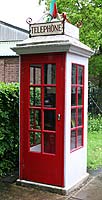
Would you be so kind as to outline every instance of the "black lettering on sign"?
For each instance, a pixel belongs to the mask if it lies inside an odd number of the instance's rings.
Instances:
[[[45,23],[39,24],[31,24],[30,27],[30,35],[31,37],[35,36],[44,35],[52,35],[63,34],[63,27],[64,25],[62,21],[58,21],[60,22],[54,22],[43,24]]]

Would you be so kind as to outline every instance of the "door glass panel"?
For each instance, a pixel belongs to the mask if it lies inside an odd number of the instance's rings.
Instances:
[[[76,105],[76,87],[72,87],[71,96],[71,105],[74,106]]]
[[[56,128],[56,111],[54,110],[45,110],[44,113],[44,129],[47,130],[55,130]]]
[[[56,107],[56,88],[54,87],[45,87],[44,90],[44,106],[47,107]]]
[[[72,130],[74,131],[71,131],[71,150],[75,148],[76,148],[76,130]]]
[[[82,88],[80,87],[78,87],[78,105],[82,105]]]
[[[30,92],[30,141],[30,151],[35,152],[41,152],[41,148],[45,153],[49,153],[54,154],[56,153],[56,132],[55,134],[56,126],[56,109],[55,111],[56,105],[56,64],[44,64],[44,68],[42,66],[42,65],[31,64],[30,67],[30,88],[29,86]],[[42,73],[42,68],[44,70]],[[51,132],[54,131],[54,133]]]
[[[41,152],[41,133],[39,132],[30,132],[30,151],[35,152]]]
[[[72,109],[71,112],[71,128],[77,127],[76,126],[76,109]]]
[[[32,65],[34,64],[30,65],[30,84],[41,84],[41,65]]]
[[[83,83],[82,84],[83,76],[82,78],[83,74],[83,67],[78,67],[78,84],[82,85]]]
[[[44,67],[44,83],[47,84],[56,84],[56,65],[54,64],[45,64]]]
[[[78,146],[82,146],[82,130],[84,129],[79,128],[78,131]]]
[[[78,126],[81,126],[82,124],[82,108],[78,108]]]
[[[73,64],[72,67],[72,84],[76,84],[76,65]]]
[[[52,133],[53,134],[49,133],[51,134],[45,133],[44,136],[44,152],[47,153],[55,154],[56,152],[56,135]]]
[[[41,110],[38,110],[30,109],[30,129],[41,129]]]
[[[39,87],[30,87],[30,105],[33,106],[41,106],[41,88]]]

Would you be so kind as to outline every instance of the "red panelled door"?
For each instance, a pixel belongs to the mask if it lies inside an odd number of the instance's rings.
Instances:
[[[64,81],[65,73],[65,53],[58,53],[53,54],[48,54],[26,55],[21,55],[21,74],[20,79],[21,83],[20,88],[20,179],[49,184],[59,186],[64,186],[64,124],[64,103],[65,79]]]

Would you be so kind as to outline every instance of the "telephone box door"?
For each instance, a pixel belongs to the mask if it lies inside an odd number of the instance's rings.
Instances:
[[[48,54],[26,55],[21,56],[20,82],[21,80],[20,89],[20,179],[26,180],[59,186],[64,186],[64,93],[65,87],[64,89],[65,65],[65,53],[53,54]]]

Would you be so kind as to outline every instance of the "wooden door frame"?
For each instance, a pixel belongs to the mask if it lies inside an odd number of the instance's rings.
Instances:
[[[29,97],[28,90],[24,92],[24,87],[22,86],[25,86],[25,88],[28,88],[29,84],[29,80],[28,76],[29,76],[28,70],[29,66],[29,62],[31,63],[34,59],[35,56],[37,60],[39,57],[40,56],[46,58],[47,56],[48,60],[47,61],[48,63],[51,62],[52,56],[56,57],[58,64],[60,61],[60,57],[58,56],[62,56],[62,65],[64,71],[63,73],[65,78],[65,53],[50,53],[52,54],[47,54],[27,55],[23,55],[21,56],[20,71],[20,81],[21,79],[20,86],[20,179],[24,179],[23,169],[24,165],[24,148],[27,148],[25,147],[24,146],[24,141],[23,134],[22,134],[25,129],[24,127],[26,126],[23,124],[28,122],[26,120],[24,123],[23,116],[26,115],[26,111],[28,116],[29,116],[28,111],[27,109],[23,109],[25,108],[23,107],[28,108]],[[58,143],[62,142],[62,148],[59,147],[58,150],[58,155],[61,155],[63,150],[63,155],[59,157],[61,165],[62,170],[61,179],[62,185],[64,188],[64,135],[63,133],[63,138],[61,137],[59,137],[59,139]],[[56,94],[61,94],[61,99],[63,94],[63,103],[65,104],[65,79],[62,80],[62,77],[59,77],[59,81],[62,81],[62,87],[56,87],[57,89]],[[61,127],[63,130],[64,132],[64,117],[63,115],[63,119],[61,123]],[[64,116],[65,106],[64,104],[63,106],[63,114]],[[60,98],[58,98],[58,105],[60,105]],[[27,98],[25,102],[25,100],[25,92],[26,92]],[[42,61],[38,63],[43,63],[43,61]],[[58,110],[56,106],[56,111]],[[56,113],[56,117],[57,115],[59,113]],[[26,61],[26,65],[25,67],[25,63]],[[62,92],[62,93],[60,92],[61,90]],[[27,78],[25,77],[27,76]],[[26,131],[28,131],[27,129]],[[63,139],[63,143],[62,141]],[[35,63],[36,65],[36,62]],[[26,76],[25,75],[26,73]],[[57,133],[57,130],[56,131]]]

